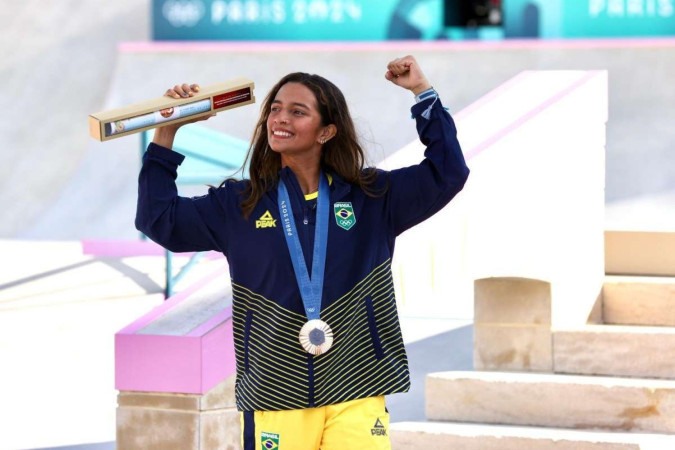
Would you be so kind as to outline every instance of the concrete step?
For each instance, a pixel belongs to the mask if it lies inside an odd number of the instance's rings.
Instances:
[[[654,230],[650,231],[605,230],[605,273],[620,275],[675,276],[675,232]]]
[[[607,276],[603,288],[603,322],[610,324],[626,324],[656,326],[675,326],[675,278],[668,277]]]
[[[473,424],[452,422],[401,422],[390,424],[390,435],[393,448],[397,450],[456,450],[460,449],[465,450],[663,450],[675,448],[675,436],[660,434],[648,434],[617,432],[586,431],[552,428]]]
[[[553,347],[554,369],[556,373],[654,378],[675,379],[675,327],[661,327],[606,325],[586,325],[576,329],[553,330]]]
[[[596,429],[656,433],[675,433],[675,381],[667,380],[528,373],[454,371],[428,374],[426,382],[426,415],[429,420],[584,429]]]

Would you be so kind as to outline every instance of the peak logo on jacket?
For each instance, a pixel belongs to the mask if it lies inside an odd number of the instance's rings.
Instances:
[[[268,209],[257,221],[256,219],[256,228],[265,228],[276,227],[276,218],[275,220]]]

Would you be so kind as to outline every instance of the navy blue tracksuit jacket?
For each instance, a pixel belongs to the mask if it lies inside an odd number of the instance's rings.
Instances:
[[[229,181],[219,188],[211,188],[206,195],[194,198],[178,197],[175,184],[176,172],[184,156],[151,143],[144,157],[139,179],[139,192],[136,227],[159,244],[175,252],[215,250],[223,253],[228,260],[233,291],[233,314],[237,376],[235,392],[238,409],[245,411],[297,409],[337,403],[364,397],[408,391],[410,382],[407,359],[398,321],[391,267],[396,236],[442,209],[464,186],[469,173],[457,139],[454,122],[438,100],[428,99],[411,108],[421,142],[427,147],[421,164],[391,171],[378,171],[376,187],[388,186],[386,192],[378,197],[367,196],[361,189],[345,182],[337,174],[331,174],[329,231],[321,313],[321,319],[330,325],[334,333],[333,347],[325,354],[311,357],[298,343],[298,331],[307,321],[279,217],[276,189],[267,192],[247,220],[242,215],[240,206],[246,181]],[[306,201],[291,170],[286,168],[279,173],[287,185],[304,254],[310,269],[314,234],[315,200]],[[350,205],[356,222],[349,228],[339,226],[335,204]],[[429,108],[429,119],[420,115]]]

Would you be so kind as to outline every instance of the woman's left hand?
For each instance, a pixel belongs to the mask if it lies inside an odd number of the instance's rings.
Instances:
[[[385,78],[395,84],[411,91],[416,95],[432,87],[413,56],[409,55],[393,60],[388,64]]]

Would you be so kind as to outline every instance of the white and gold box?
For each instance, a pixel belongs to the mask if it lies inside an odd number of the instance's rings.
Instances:
[[[165,96],[115,109],[96,113],[89,116],[89,127],[91,136],[100,141],[104,141],[128,135],[171,123],[178,123],[213,114],[221,111],[254,103],[254,83],[246,78],[237,78],[228,81],[201,88],[194,96],[187,98],[175,99]]]

